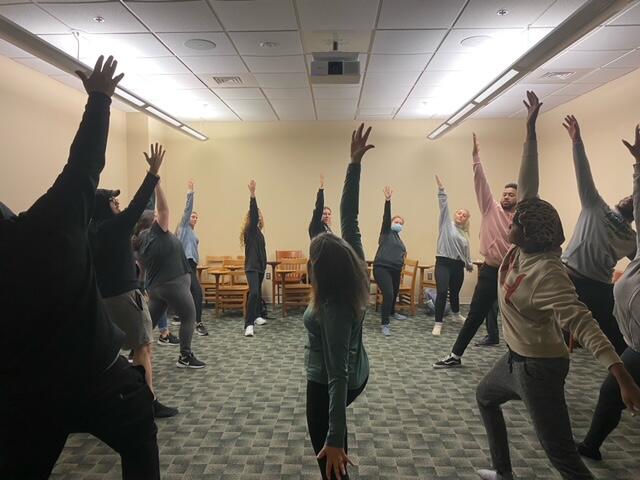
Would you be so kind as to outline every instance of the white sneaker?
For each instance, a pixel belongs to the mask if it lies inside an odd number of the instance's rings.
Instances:
[[[251,325],[250,325],[246,327],[244,334],[245,337],[253,337],[254,335],[254,327]]]
[[[455,313],[451,315],[453,316],[453,318],[458,321],[465,322],[467,318],[459,313]]]
[[[432,331],[432,335],[435,336],[440,336],[441,334],[442,327],[442,323],[435,323],[435,324]]]
[[[264,318],[260,317],[257,317],[255,321],[255,324],[258,325],[263,325],[267,323],[267,322]]]
[[[395,313],[394,315],[394,319],[397,320],[406,320],[408,317],[399,313]]]

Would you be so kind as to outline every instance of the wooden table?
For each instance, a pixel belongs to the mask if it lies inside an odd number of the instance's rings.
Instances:
[[[422,305],[424,301],[424,287],[427,285],[431,285],[431,283],[426,283],[424,279],[425,271],[434,267],[434,265],[422,264],[418,264],[418,268],[420,271],[419,295],[418,300],[418,305]],[[435,285],[435,277],[433,280],[433,285]]]
[[[199,281],[203,281],[203,280],[202,276],[204,271],[209,269],[211,267],[205,266],[196,266],[197,272],[197,276],[199,280]]]
[[[227,269],[209,268],[207,274],[214,275],[215,279],[216,289],[216,298],[215,302],[216,316],[218,317],[220,316],[219,299],[219,293],[220,277],[223,275],[230,274],[231,270]]]
[[[272,270],[272,274],[271,278],[272,284],[272,306],[275,306],[276,300],[275,289],[276,291],[276,267],[282,263],[281,261],[276,260],[274,261],[268,261],[267,264],[271,266]]]
[[[286,275],[294,273],[300,273],[300,270],[296,269],[279,269],[275,272],[281,277],[282,290],[281,288],[282,296],[281,302],[283,306],[282,310],[282,314],[284,317],[285,312],[286,290],[285,285],[286,279]]]

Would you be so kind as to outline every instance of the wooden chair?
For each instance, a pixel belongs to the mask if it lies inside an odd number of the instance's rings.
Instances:
[[[425,289],[431,288],[435,289],[436,287],[434,265],[428,264],[421,265],[418,266],[420,272],[419,276],[418,289],[418,305],[423,305],[425,301]]]
[[[304,258],[290,259],[286,261],[287,269],[279,265],[277,271],[281,285],[282,315],[283,317],[287,315],[287,309],[290,307],[306,307],[309,303],[312,289],[309,280],[307,265],[308,259]],[[289,276],[296,278],[296,281],[287,281]]]
[[[222,268],[222,267],[224,260],[232,259],[232,256],[212,256],[208,255],[207,257],[206,255],[206,261],[205,266],[210,267]]]
[[[400,281],[400,286],[396,303],[396,309],[407,309],[412,317],[416,312],[416,283],[418,266],[419,262],[416,260],[405,259]],[[378,287],[377,289],[376,300],[376,309],[377,311],[382,302],[382,293]]]
[[[232,259],[224,259],[222,269],[230,271],[225,276],[224,281],[222,281],[216,293],[219,301],[219,309],[223,312],[227,310],[238,309],[242,309],[244,315],[246,316],[249,289],[244,270],[244,260]]]
[[[277,303],[277,299],[281,299],[282,277],[277,273],[279,269],[289,270],[294,269],[299,269],[298,263],[289,263],[288,260],[295,259],[300,259],[304,257],[302,250],[276,250],[276,261],[281,262],[275,269],[274,273],[274,277],[272,280],[272,294],[273,304]],[[286,275],[286,282],[291,283],[301,283],[302,278],[302,274],[292,274],[294,273]]]

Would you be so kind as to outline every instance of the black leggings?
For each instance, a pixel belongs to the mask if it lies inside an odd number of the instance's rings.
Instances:
[[[381,310],[381,325],[389,325],[389,317],[395,313],[395,305],[399,290],[401,275],[401,270],[394,270],[386,267],[374,266],[373,271],[374,278],[378,286],[382,293],[383,299]]]
[[[190,274],[191,280],[190,291],[194,302],[196,314],[196,324],[201,323],[202,313],[203,295],[201,286],[198,278],[197,271],[197,265],[191,258],[188,261],[190,268]]]
[[[307,423],[310,436],[315,455],[317,456],[324,446],[329,428],[329,398],[328,385],[321,384],[311,381],[307,381],[307,398],[306,409]],[[359,388],[352,390],[348,390],[346,407],[348,406],[360,395],[365,388],[368,380],[368,377]],[[326,457],[317,461],[322,475],[322,480],[327,480],[326,473]],[[347,432],[345,429],[344,449],[348,453]],[[343,480],[348,480],[349,476],[342,476]],[[336,477],[332,474],[332,480]]]
[[[452,312],[459,313],[460,308],[459,295],[464,279],[464,262],[461,260],[454,260],[446,257],[436,256],[435,275],[437,294],[435,305],[435,322],[440,324],[443,320],[445,307],[448,293]]]
[[[262,308],[261,302],[262,298],[261,294],[262,288],[262,284],[264,277],[264,272],[257,272],[254,271],[250,272],[245,272],[249,288],[249,293],[245,324],[245,328],[250,325],[254,326],[256,318],[260,317]]]

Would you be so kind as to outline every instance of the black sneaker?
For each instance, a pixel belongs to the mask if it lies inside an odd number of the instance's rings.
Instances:
[[[181,354],[175,365],[179,368],[183,368],[200,369],[205,367],[206,365],[205,363],[198,360],[193,353],[189,353],[189,354],[185,356]]]
[[[179,345],[179,338],[170,333],[168,335],[163,337],[162,335],[158,338],[158,342],[156,342],[160,345],[167,346],[175,346]]]
[[[155,398],[153,405],[154,418],[167,418],[175,416],[179,413],[178,409],[166,406],[162,404]]]
[[[599,449],[588,446],[583,442],[582,442],[577,445],[578,452],[579,452],[581,456],[597,461],[601,461],[602,457],[601,453]]]
[[[482,347],[491,347],[499,345],[499,341],[495,341],[491,340],[488,336],[485,336],[482,341],[475,343],[475,346]]]
[[[196,333],[201,336],[207,336],[209,335],[208,331],[205,326],[202,322],[201,322],[196,325]]]
[[[461,359],[457,359],[451,355],[433,364],[433,369],[443,369],[448,368],[461,367]]]

